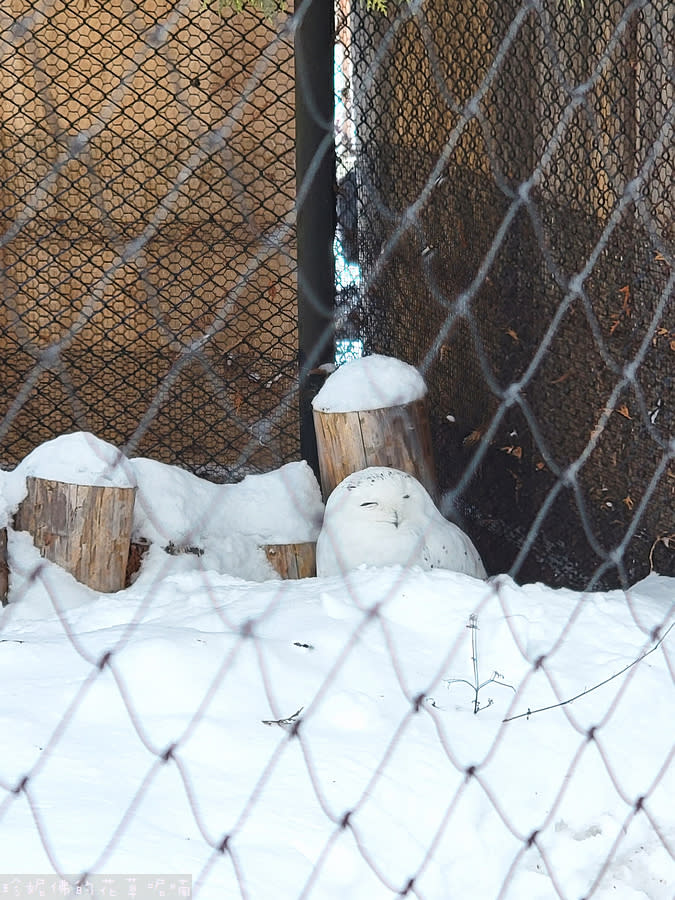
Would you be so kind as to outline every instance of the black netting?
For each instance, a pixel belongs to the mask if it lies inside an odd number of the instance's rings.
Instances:
[[[265,470],[298,455],[299,441],[293,388],[297,379],[296,266],[292,218],[295,196],[293,39],[260,14],[204,11],[198,3],[144,2],[100,5],[64,0],[48,5],[17,1],[1,14],[2,143],[0,153],[0,248],[3,276],[1,465],[13,465],[38,443],[73,428],[87,430],[127,449],[219,477],[238,475],[242,469]]]
[[[673,144],[672,26],[664,3],[450,5],[432,1],[391,9],[388,16],[374,16],[358,4],[339,12],[337,30],[344,81],[341,129],[350,176],[341,183],[358,195],[342,218],[346,255],[360,266],[360,279],[341,290],[347,304],[343,336],[363,338],[366,350],[387,353],[421,366],[428,381],[441,486],[483,549],[491,571],[513,570],[517,577],[578,586],[631,581],[649,572],[649,548],[672,528],[673,320],[672,220]]]

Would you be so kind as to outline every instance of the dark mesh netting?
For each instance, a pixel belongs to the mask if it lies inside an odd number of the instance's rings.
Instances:
[[[448,512],[452,507],[483,549],[490,571],[513,571],[517,578],[578,586],[632,582],[648,573],[656,552],[665,570],[673,572],[666,536],[673,531],[673,362],[675,358],[673,303],[673,61],[672,24],[667,3],[451,4],[426,0],[375,15],[355,5],[338,13],[346,118],[340,129],[351,145],[350,175],[342,184],[359,197],[342,219],[342,238],[362,270],[357,295],[351,297],[342,327],[349,338],[357,331],[368,351],[390,354],[422,367],[429,387],[437,461]]]
[[[0,11],[0,75],[2,118],[0,157],[0,258],[2,266],[0,432],[2,466],[12,466],[37,444],[67,430],[88,430],[129,450],[220,478],[273,467],[300,452],[294,386],[297,380],[296,269],[292,220],[295,198],[293,38],[258,13],[210,12],[192,2],[90,3],[85,0],[59,0],[51,4],[13,0]]]

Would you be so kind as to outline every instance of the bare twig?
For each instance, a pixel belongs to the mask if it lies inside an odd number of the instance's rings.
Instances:
[[[449,686],[456,683],[463,683],[474,689],[474,714],[476,714],[481,710],[494,704],[492,698],[489,698],[487,704],[481,708],[479,697],[479,693],[483,688],[492,683],[501,686],[511,688],[515,693],[515,687],[509,684],[503,682],[503,675],[495,670],[490,678],[480,683],[479,674],[477,640],[476,634],[478,629],[476,614],[471,614],[469,623],[466,627],[472,630],[471,640],[472,644],[472,658],[474,677],[473,683],[465,679],[457,678],[444,679],[445,683]]]
[[[561,707],[573,702],[581,697],[594,691],[610,682],[624,673],[657,649],[671,631],[675,626],[674,622],[651,648],[613,675],[592,687],[585,690],[570,698],[555,704],[533,710],[529,709],[525,712],[503,719],[503,722],[507,722],[524,717],[528,718],[537,713]]]
[[[262,723],[268,725],[277,725],[285,729],[291,728],[297,720],[304,707],[300,707],[295,713],[288,717],[275,720],[262,720]]]

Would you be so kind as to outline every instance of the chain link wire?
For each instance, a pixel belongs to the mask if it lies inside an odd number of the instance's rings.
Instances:
[[[667,639],[672,606],[661,623],[647,627],[634,607],[630,585],[653,569],[673,576],[673,307],[673,32],[666,0],[588,4],[570,0],[496,4],[416,0],[381,12],[342,0],[336,6],[338,276],[335,325],[339,352],[383,352],[418,365],[427,380],[444,512],[459,517],[480,548],[489,570],[583,590],[551,647],[531,664],[514,618],[506,578],[489,581],[475,616],[496,606],[529,669],[480,763],[466,764],[428,694],[464,654],[465,628],[449,637],[447,650],[422,690],[409,687],[386,608],[401,585],[374,599],[353,591],[351,600],[363,612],[308,705],[294,717],[280,707],[265,645],[268,625],[287,596],[288,584],[279,582],[263,612],[239,622],[206,586],[224,629],[236,635],[190,720],[167,745],[152,740],[124,671],[124,652],[161,588],[161,571],[118,641],[103,653],[91,653],[72,624],[44,566],[32,572],[22,591],[41,581],[70,643],[88,669],[42,750],[17,781],[0,774],[0,828],[15,803],[28,801],[40,843],[57,872],[60,861],[33,786],[95,686],[110,677],[149,760],[123,818],[86,872],[99,871],[114,854],[164,770],[174,770],[208,855],[194,882],[194,896],[213,897],[211,876],[226,859],[241,897],[250,897],[240,842],[275,774],[297,749],[329,829],[300,896],[321,896],[322,867],[346,834],[370,870],[381,896],[424,896],[424,875],[469,792],[481,790],[515,850],[497,896],[506,898],[527,855],[536,850],[554,897],[571,898],[547,847],[546,832],[558,818],[570,777],[594,753],[627,809],[624,829],[643,819],[669,859],[675,858],[671,831],[654,810],[674,761],[672,750],[639,797],[625,791],[604,730],[638,670],[630,667],[602,720],[588,726],[549,665],[581,618],[590,589],[619,586],[644,640],[639,656],[657,651],[675,680]],[[82,0],[12,0],[0,11],[2,104],[1,203],[3,405],[0,432],[3,469],[13,466],[36,444],[66,430],[90,430],[126,451],[170,462],[221,481],[269,469],[298,456],[293,34],[307,4],[271,20],[251,12],[205,12],[194,0],[93,3]],[[380,633],[406,708],[355,803],[339,812],[328,800],[310,725],[326,694],[356,654],[368,628]],[[184,752],[219,690],[231,690],[237,656],[250,650],[255,657],[265,698],[288,732],[263,766],[236,821],[218,834],[203,811]],[[360,813],[369,809],[397,751],[420,720],[435,730],[442,756],[459,778],[422,856],[403,881],[380,864]],[[507,724],[531,680],[545,677],[575,737],[567,772],[541,822],[529,831],[490,779],[489,763],[507,750]],[[591,897],[617,856],[621,834],[597,863]]]

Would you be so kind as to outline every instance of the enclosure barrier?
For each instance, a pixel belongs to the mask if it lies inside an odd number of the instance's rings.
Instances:
[[[151,896],[264,897],[598,898],[628,891],[665,900],[675,879],[673,598],[674,555],[673,318],[673,19],[667,0],[373,3],[300,0],[293,11],[264,2],[219,10],[195,0],[10,0],[0,11],[0,257],[2,262],[0,468],[11,470],[36,446],[62,432],[91,431],[132,457],[148,457],[218,482],[233,482],[313,453],[310,403],[332,354],[384,353],[415,365],[427,381],[432,448],[441,508],[473,537],[492,577],[487,582],[401,566],[313,580],[313,541],[278,548],[269,534],[261,553],[289,578],[254,583],[208,565],[238,556],[241,521],[202,559],[197,527],[186,552],[135,542],[125,590],[110,595],[70,584],[11,527],[10,499],[0,494],[0,654],[0,894],[105,896],[100,878],[133,859],[137,845],[175,869],[141,885]],[[139,873],[121,876],[126,893],[141,886]],[[321,46],[335,37],[335,66]]]

